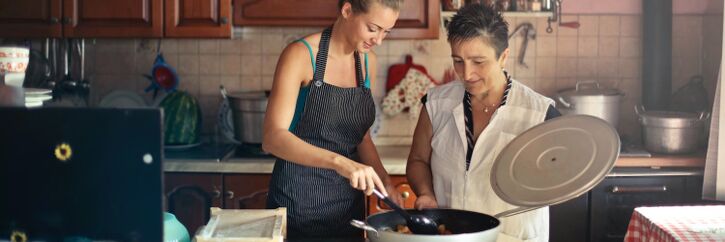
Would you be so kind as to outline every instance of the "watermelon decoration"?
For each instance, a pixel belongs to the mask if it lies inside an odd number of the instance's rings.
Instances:
[[[202,114],[198,103],[196,99],[188,93],[184,91],[177,91],[167,94],[159,105],[164,111],[164,140],[166,145],[182,145],[199,143],[201,130],[201,124]]]

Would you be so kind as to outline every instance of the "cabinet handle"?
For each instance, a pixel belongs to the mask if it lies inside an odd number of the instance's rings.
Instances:
[[[627,186],[613,186],[610,192],[613,193],[636,193],[657,192],[665,192],[668,190],[667,186],[663,185],[659,185],[661,186],[645,186],[637,187],[631,186],[633,187]]]
[[[401,193],[401,195],[403,199],[407,199],[410,195],[411,194],[407,191],[405,191]]]
[[[221,191],[217,189],[214,189],[212,192],[212,197],[215,198],[219,198],[221,195]]]
[[[50,19],[50,23],[53,24],[57,24],[59,23],[59,19],[56,17],[51,17]]]
[[[233,199],[234,197],[234,192],[232,191],[226,191],[227,200],[228,199]]]
[[[220,19],[220,23],[225,25],[229,22],[228,21],[227,17],[221,17]]]

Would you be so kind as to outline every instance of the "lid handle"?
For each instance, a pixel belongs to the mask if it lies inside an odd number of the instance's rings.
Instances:
[[[566,100],[563,96],[559,95],[557,95],[557,100],[566,108],[571,108],[572,104],[566,101]]]
[[[592,86],[596,86],[596,89],[600,89],[600,84],[595,80],[586,80],[582,81],[577,81],[575,88],[576,91],[578,91],[581,89],[580,86],[585,87],[588,85],[591,87]]]

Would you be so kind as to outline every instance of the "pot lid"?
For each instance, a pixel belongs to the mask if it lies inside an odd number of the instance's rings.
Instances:
[[[491,173],[491,182],[497,195],[510,204],[525,207],[534,207],[551,205],[561,203],[578,196],[588,191],[604,179],[611,170],[619,154],[620,146],[619,136],[614,128],[605,121],[596,117],[585,115],[566,115],[542,123],[520,134],[507,145],[496,158]]]
[[[588,81],[577,81],[575,88],[564,89],[560,91],[560,95],[565,96],[571,97],[582,96],[617,96],[623,94],[619,90],[610,88],[605,88],[601,87],[597,81],[590,80]]]

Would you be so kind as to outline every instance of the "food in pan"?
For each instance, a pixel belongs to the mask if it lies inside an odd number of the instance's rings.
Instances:
[[[412,234],[412,233],[406,224],[400,224],[398,225],[397,225],[395,230],[396,232],[408,234]],[[438,233],[442,235],[452,234],[452,232],[446,228],[447,227],[443,224],[439,224],[438,227]]]

